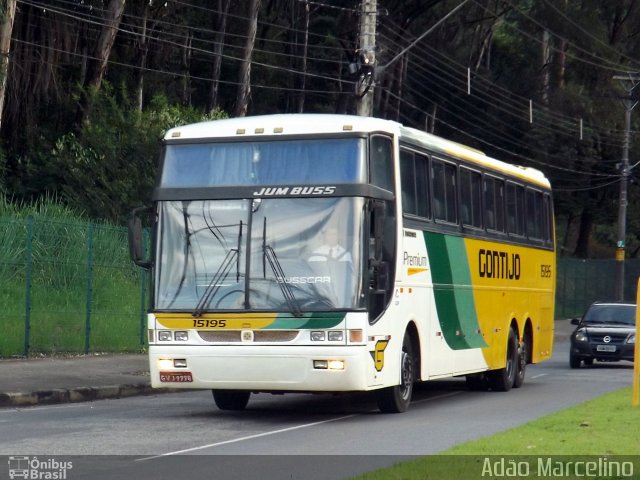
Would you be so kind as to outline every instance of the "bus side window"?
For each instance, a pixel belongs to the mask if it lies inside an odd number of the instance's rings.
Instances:
[[[432,161],[432,186],[434,206],[434,219],[452,223],[457,223],[457,198],[456,175],[456,166],[452,164],[434,159]]]
[[[506,196],[507,194],[506,204],[508,221],[507,222],[507,230],[509,234],[519,236],[524,236],[524,219],[525,215],[524,206],[524,187],[508,181]]]
[[[504,232],[504,181],[490,176],[484,176],[484,183],[485,207],[485,227],[489,230],[500,232]]]
[[[542,193],[534,190],[526,189],[526,213],[527,236],[532,239],[542,240],[543,216],[543,210]]]
[[[545,218],[544,219],[545,230],[544,231],[544,240],[548,243],[553,243],[553,212],[551,198],[549,194],[544,194],[543,198]]]
[[[429,217],[428,169],[428,157],[414,152],[402,149],[400,153],[401,187],[402,193],[403,213],[417,216],[425,218]]]
[[[371,137],[369,163],[370,161],[370,182],[375,185],[389,191],[394,192],[393,169],[393,148],[391,138],[376,135]]]
[[[461,167],[460,173],[461,206],[460,210],[462,225],[480,228],[482,227],[481,204],[482,206],[481,189],[481,173]]]

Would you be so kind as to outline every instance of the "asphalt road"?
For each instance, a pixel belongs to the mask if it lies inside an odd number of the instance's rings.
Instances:
[[[393,415],[380,414],[370,396],[361,394],[339,396],[321,395],[253,395],[245,412],[224,412],[217,409],[209,392],[190,392],[62,405],[0,410],[0,455],[49,457],[68,456],[75,462],[75,468],[66,478],[151,478],[244,478],[291,478],[320,479],[343,478],[413,456],[437,453],[455,444],[505,430],[550,413],[631,384],[633,369],[631,363],[598,365],[573,371],[568,367],[568,345],[566,341],[556,345],[551,361],[528,368],[525,386],[506,393],[467,391],[463,378],[418,385],[409,412]],[[0,463],[0,479],[6,473]]]

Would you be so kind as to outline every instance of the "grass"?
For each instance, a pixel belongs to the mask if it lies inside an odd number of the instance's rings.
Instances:
[[[0,198],[0,301],[3,307],[2,330],[0,337],[0,358],[24,355],[26,318],[30,318],[29,353],[84,353],[87,343],[87,323],[89,351],[135,351],[141,348],[141,321],[145,321],[141,306],[141,290],[146,285],[141,279],[142,272],[134,267],[128,256],[126,230],[122,227],[92,222],[49,199],[33,205],[14,205]],[[31,228],[31,243],[27,242]]]
[[[640,408],[631,405],[632,388],[625,388],[530,422],[513,429],[481,439],[461,444],[433,456],[428,456],[356,477],[360,480],[418,480],[452,478],[466,479],[508,477],[508,466],[522,470],[514,478],[534,478],[550,476],[541,474],[552,472],[564,478],[578,478],[571,474],[571,466],[566,467],[569,463],[583,460],[601,463],[599,472],[604,474],[585,478],[626,478],[626,475],[615,475],[617,466],[610,462],[633,462],[634,479],[640,472]],[[552,470],[543,470],[550,465]],[[569,475],[564,475],[569,467]]]

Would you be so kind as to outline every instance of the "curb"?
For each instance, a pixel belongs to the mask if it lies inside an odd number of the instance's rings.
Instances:
[[[18,407],[67,403],[83,402],[95,400],[121,398],[140,395],[147,395],[159,393],[169,393],[178,389],[153,389],[149,383],[135,384],[115,385],[96,387],[81,387],[69,389],[60,389],[44,390],[32,392],[16,392],[0,393],[0,407]]]

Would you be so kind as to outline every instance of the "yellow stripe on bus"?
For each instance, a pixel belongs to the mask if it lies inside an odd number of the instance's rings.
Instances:
[[[189,329],[196,328],[200,330],[239,329],[259,329],[267,327],[275,321],[277,317],[277,313],[238,313],[216,314],[203,314],[197,318],[189,314],[157,313],[155,315],[157,324],[156,328],[181,329]]]

